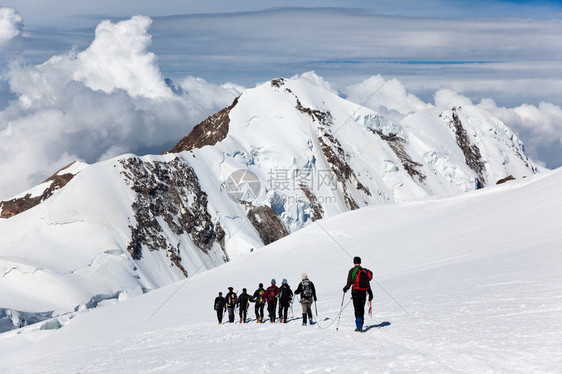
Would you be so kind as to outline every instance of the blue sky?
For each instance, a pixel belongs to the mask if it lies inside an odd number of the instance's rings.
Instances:
[[[139,14],[150,16],[153,20],[151,31],[153,42],[150,48],[157,54],[163,67],[175,74],[192,74],[216,83],[231,81],[246,85],[269,79],[314,70],[332,82],[364,79],[374,74],[395,76],[412,82],[427,77],[430,84],[410,87],[427,101],[441,81],[495,80],[526,80],[560,75],[549,63],[560,61],[559,43],[550,41],[560,35],[561,2],[513,1],[406,1],[402,2],[390,1],[310,1],[304,3],[309,7],[317,5],[333,6],[338,8],[283,8],[278,6],[301,4],[295,1],[267,2],[273,9],[263,10],[264,2],[242,1],[184,2],[121,1],[111,6],[105,0],[94,2],[17,0],[11,4],[24,18],[25,28],[32,37],[16,43],[0,57],[0,64],[4,65],[15,56],[24,58],[30,63],[41,63],[53,55],[72,48],[85,49],[91,42],[94,29],[101,20],[109,18],[115,21]],[[501,105],[514,105],[522,101],[535,104],[547,98],[562,101],[561,94],[542,84],[543,92],[531,92],[524,101],[517,93],[497,92],[475,82],[464,90],[470,97],[491,96]],[[350,66],[352,62],[361,62],[361,66]],[[351,4],[352,8],[340,8],[344,4]]]
[[[307,7],[311,8],[328,7],[354,9],[376,14],[418,17],[478,18],[485,17],[559,19],[562,6],[561,1],[489,0],[404,0],[400,1],[390,0],[355,0],[351,1],[323,0],[308,0],[304,1],[290,0],[249,1],[245,0],[234,1],[228,0],[201,1],[169,0],[164,1],[136,0],[127,0],[111,1],[107,0],[89,1],[61,0],[4,0],[2,4],[14,8],[23,13],[30,26],[52,25],[60,26],[64,23],[70,25],[84,24],[85,19],[97,20],[108,17],[129,17],[136,14],[144,14],[152,17],[170,15],[207,13],[211,14],[255,11],[283,7]]]
[[[548,23],[562,21],[562,1],[480,0],[403,0],[371,0],[337,1],[333,0],[233,1],[229,0],[203,1],[170,0],[157,2],[144,0],[100,0],[93,2],[69,0],[4,0],[3,6],[13,7],[23,16],[25,27],[33,37],[26,40],[25,45],[14,45],[15,51],[3,51],[3,64],[15,55],[24,56],[30,63],[38,63],[65,49],[86,48],[91,41],[94,28],[104,19],[120,20],[139,14],[151,17],[154,21],[151,30],[154,41],[151,48],[159,57],[163,66],[173,72],[193,74],[214,82],[232,80],[246,85],[275,76],[293,74],[312,69],[331,79],[340,79],[332,74],[337,71],[340,78],[356,72],[354,79],[375,73],[386,74],[404,73],[456,75],[462,79],[476,70],[485,75],[500,73],[499,77],[512,78],[503,75],[508,70],[465,67],[465,69],[422,67],[429,64],[454,65],[460,61],[508,63],[512,62],[559,61],[560,56],[548,50],[558,46],[540,40],[545,31],[550,38],[560,29],[546,31]],[[424,41],[445,36],[458,37],[459,42],[436,43],[421,49],[416,34],[422,35]],[[383,31],[388,41],[369,46],[365,39],[352,42],[363,33],[375,40],[379,31]],[[537,65],[513,72],[519,79],[528,79],[528,74],[544,74]],[[420,66],[411,69],[379,64],[386,61],[409,62]],[[271,53],[268,46],[290,49],[281,54]],[[361,68],[344,66],[348,61],[361,61]],[[527,33],[520,46],[513,45],[517,37]],[[316,53],[303,53],[308,44],[315,48]],[[340,34],[341,43],[332,43],[334,34]],[[216,65],[208,64],[205,58],[211,58]],[[408,32],[407,42],[400,28]],[[534,103],[544,98],[529,98]],[[506,37],[511,44],[503,47]],[[503,102],[511,105],[511,97]],[[383,20],[384,27],[376,27]],[[386,48],[391,42],[395,48]],[[449,53],[445,50],[455,45]],[[533,48],[537,43],[542,49]],[[321,42],[326,48],[318,48]]]
[[[405,90],[427,103],[433,103],[435,93],[443,88],[454,91],[476,103],[482,102],[522,138],[531,157],[551,168],[562,166],[562,1],[404,0],[307,1],[285,0],[257,1],[113,0],[84,1],[68,0],[3,0],[0,10],[0,60],[0,136],[17,132],[16,123],[32,127],[32,119],[44,114],[45,106],[54,105],[49,100],[37,107],[13,103],[17,97],[44,97],[43,86],[34,90],[33,84],[65,81],[64,71],[47,62],[59,59],[75,65],[76,55],[88,49],[96,38],[95,31],[102,21],[109,20],[114,24],[137,15],[149,16],[152,24],[138,33],[147,47],[139,52],[154,63],[166,78],[185,82],[198,92],[207,112],[218,110],[231,99],[236,87],[251,87],[266,80],[314,71],[345,96],[351,86],[356,86],[374,76],[398,80]],[[66,119],[82,123],[87,128],[75,130],[77,135],[87,131],[101,143],[79,156],[90,163],[121,151],[140,153],[157,152],[183,134],[176,129],[159,142],[148,143],[140,138],[125,144],[130,138],[112,138],[113,132],[103,128],[96,134],[92,120]],[[40,160],[52,160],[37,170],[30,170],[20,185],[31,184],[47,176],[68,158],[77,156],[78,149],[67,149],[64,154],[39,155]],[[84,93],[83,101],[95,107],[109,99],[98,94]],[[124,107],[134,107],[133,99],[117,95]],[[194,124],[207,114],[200,111],[187,119]],[[60,92],[53,92],[61,97],[76,89],[71,83]],[[131,119],[142,114],[137,110],[131,110]],[[69,113],[68,102],[59,111]],[[22,169],[9,164],[7,170]],[[223,83],[232,83],[225,90]],[[49,90],[63,89],[57,85]]]

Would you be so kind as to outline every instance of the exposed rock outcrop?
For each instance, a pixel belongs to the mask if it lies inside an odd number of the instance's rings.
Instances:
[[[404,168],[408,173],[411,177],[416,179],[422,184],[426,178],[426,176],[420,170],[423,165],[412,160],[410,156],[407,152],[405,147],[406,141],[395,134],[391,133],[386,136],[381,130],[369,129],[374,133],[378,135],[387,142],[393,151],[400,160]]]
[[[207,254],[216,242],[224,251],[224,241],[225,233],[219,223],[213,220],[208,210],[207,194],[202,190],[197,177],[192,167],[178,158],[168,162],[146,162],[136,157],[119,160],[123,169],[122,174],[126,182],[137,195],[132,205],[134,213],[135,222],[130,224],[131,234],[131,239],[126,248],[134,259],[142,259],[144,249],[152,251],[161,250],[165,251],[173,264],[187,277],[188,275],[182,263],[179,247],[181,243],[173,243],[165,236],[161,221],[165,222],[168,227],[175,235],[188,234],[193,244]]]
[[[269,244],[288,235],[289,233],[283,225],[279,218],[275,214],[272,208],[268,206],[259,206],[255,207],[248,203],[247,207],[248,211],[247,216],[249,220],[259,234],[262,240],[265,245]]]
[[[48,186],[43,191],[41,195],[32,197],[33,196],[29,193],[22,197],[0,202],[0,218],[9,218],[30,209],[44,201],[53,195],[58,190],[64,187],[75,175],[71,173],[58,174],[62,171],[66,169],[74,163],[71,163],[58,171],[42,183],[48,183]]]
[[[278,78],[271,81],[271,86],[277,88],[279,88],[284,85],[285,81],[285,79],[283,78]]]
[[[311,204],[313,212],[311,219],[313,222],[317,220],[322,219],[324,215],[324,211],[322,206],[323,205],[319,204],[318,199],[306,185],[302,184],[299,186]]]
[[[506,177],[501,179],[496,182],[497,185],[505,183],[512,180],[513,180],[517,179],[515,178],[511,175],[510,175]]]
[[[485,165],[480,150],[470,139],[462,123],[459,118],[456,107],[452,107],[452,118],[448,118],[448,122],[449,126],[453,131],[456,137],[456,141],[459,147],[462,151],[465,157],[466,163],[477,175],[477,184],[476,188],[481,188],[485,186]]]
[[[350,195],[347,190],[348,183],[355,185],[357,189],[362,190],[366,195],[371,196],[370,191],[360,182],[355,173],[347,161],[347,157],[345,151],[335,136],[332,135],[330,128],[333,124],[333,117],[330,111],[323,111],[304,107],[298,97],[291,90],[285,89],[295,97],[296,101],[296,109],[312,118],[314,122],[317,122],[318,141],[323,154],[332,172],[336,175],[337,181],[341,184],[346,205],[351,210],[358,209],[359,205]]]
[[[188,151],[197,148],[201,148],[208,145],[213,145],[225,139],[228,134],[230,121],[229,114],[231,110],[235,107],[238,102],[238,98],[236,98],[230,106],[210,116],[205,120],[194,127],[192,131],[186,136],[174,147],[165,153],[178,153],[184,151]]]

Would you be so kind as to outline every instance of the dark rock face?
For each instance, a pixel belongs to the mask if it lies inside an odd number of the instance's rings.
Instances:
[[[323,208],[321,204],[319,204],[317,197],[313,194],[307,186],[303,184],[299,186],[311,204],[312,206],[313,211],[313,215],[311,218],[312,222],[323,218],[324,214],[324,212]]]
[[[188,234],[194,245],[207,254],[216,242],[223,249],[225,262],[227,257],[224,247],[225,233],[219,222],[213,222],[212,218],[208,211],[208,205],[207,194],[202,190],[195,172],[191,166],[180,159],[176,158],[169,162],[145,162],[138,157],[119,160],[123,168],[122,174],[126,182],[137,195],[132,205],[134,213],[135,223],[129,225],[131,232],[131,239],[127,247],[128,251],[134,259],[141,259],[143,255],[143,250],[156,251],[165,251],[171,262],[187,277],[188,275],[183,265],[179,249],[181,243],[172,244],[166,236],[158,218],[164,221],[172,232],[177,235]]]
[[[278,78],[271,81],[271,86],[277,88],[279,88],[285,84],[285,79],[283,78]]]
[[[452,118],[448,118],[449,122],[449,126],[453,131],[456,137],[456,141],[461,150],[462,150],[465,157],[466,163],[477,175],[477,180],[476,187],[481,188],[485,186],[486,179],[484,175],[485,171],[485,164],[482,158],[480,150],[476,145],[472,143],[458,116],[457,110],[461,108],[452,107]]]
[[[275,214],[272,208],[268,206],[259,206],[255,207],[250,204],[246,205],[248,211],[247,216],[249,220],[259,234],[262,241],[265,245],[269,244],[288,235],[289,233],[280,220]]]
[[[1,208],[0,218],[6,219],[21,213],[27,210],[32,208],[37,205],[42,201],[42,196],[33,197],[32,198],[30,194],[26,194],[24,197],[0,202],[0,210]]]
[[[416,179],[422,184],[427,177],[419,170],[423,165],[412,160],[407,152],[405,147],[406,141],[395,134],[391,133],[389,135],[385,135],[382,131],[378,130],[371,129],[372,132],[378,135],[387,142],[393,151],[400,160],[404,168],[408,173],[412,179]]]
[[[318,141],[322,152],[326,160],[341,186],[346,205],[351,211],[359,208],[358,204],[349,194],[347,190],[347,183],[354,185],[359,190],[363,191],[367,196],[371,196],[370,191],[360,182],[355,173],[347,161],[347,156],[342,146],[332,133],[330,128],[333,124],[333,118],[330,112],[304,107],[297,96],[287,88],[286,91],[292,94],[296,99],[296,109],[312,118],[314,122],[317,122]]]
[[[30,209],[44,201],[53,195],[58,190],[64,187],[74,176],[74,174],[66,173],[58,176],[58,173],[72,165],[73,164],[69,164],[44,181],[43,183],[50,182],[50,184],[43,192],[40,196],[31,197],[31,194],[26,194],[24,197],[0,202],[0,218],[9,218]]]
[[[315,109],[308,108],[303,106],[302,105],[299,99],[295,95],[297,102],[296,109],[303,113],[307,114],[315,121],[316,121],[322,125],[326,126],[330,126],[333,122],[333,118],[330,111],[322,111]]]
[[[207,145],[214,145],[225,139],[228,134],[230,121],[229,114],[231,110],[235,107],[238,102],[238,98],[237,97],[230,106],[210,116],[204,121],[194,127],[192,131],[175,146],[165,153],[177,153],[194,149],[201,148]]]
[[[328,132],[324,132],[324,135],[317,137],[326,160],[330,166],[331,171],[336,175],[337,181],[341,184],[346,205],[351,210],[359,209],[359,206],[355,200],[350,196],[347,190],[346,181],[350,180],[352,176],[357,180],[353,171],[345,159],[345,154],[338,141]]]
[[[510,175],[506,177],[501,179],[496,182],[497,185],[505,183],[512,180],[513,180],[517,179],[511,175]]]

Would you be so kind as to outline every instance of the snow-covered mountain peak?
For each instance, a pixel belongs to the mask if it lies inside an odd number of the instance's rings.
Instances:
[[[58,190],[64,187],[75,175],[88,166],[86,163],[76,161],[59,170],[40,184],[6,201],[0,201],[0,218],[9,218],[33,207],[39,204],[43,201],[49,198]]]
[[[115,300],[121,300],[193,275],[254,251],[321,219],[366,206],[406,202],[433,196],[450,196],[488,186],[510,176],[517,179],[534,174],[536,167],[525,157],[521,142],[500,122],[478,108],[465,106],[439,111],[435,108],[425,108],[396,123],[371,110],[341,98],[312,73],[295,77],[275,79],[243,92],[230,106],[207,118],[166,154],[146,156],[126,155],[91,165],[77,164],[55,175],[76,175],[49,198],[42,198],[35,207],[8,219],[0,219],[0,236],[5,244],[0,253],[0,288],[5,308],[12,317],[21,312],[50,314],[91,307]],[[63,289],[64,299],[57,296]]]

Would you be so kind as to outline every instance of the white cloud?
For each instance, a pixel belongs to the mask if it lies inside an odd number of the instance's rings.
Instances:
[[[395,79],[385,80],[380,74],[369,78],[357,84],[344,88],[343,92],[346,94],[348,100],[370,108],[384,115],[387,115],[396,120],[404,117],[412,112],[423,110],[432,106],[423,102],[413,94],[407,92],[402,83]]]
[[[180,86],[183,92],[182,95],[192,100],[194,104],[199,105],[205,108],[210,108],[224,105],[224,97],[225,93],[230,93],[233,98],[239,96],[245,88],[234,83],[227,83],[220,85],[210,83],[205,80],[204,79],[192,76],[187,76],[179,82],[174,81],[175,84]],[[215,114],[213,113],[208,113],[208,115]]]
[[[498,107],[494,101],[490,99],[486,99],[479,102],[478,106],[490,112],[517,133],[524,140],[526,147],[526,153],[535,160],[543,160],[547,167],[556,167],[562,163],[562,107],[551,103],[542,102],[537,106],[528,104],[524,104],[514,108]]]
[[[23,27],[23,17],[17,12],[13,8],[1,7],[0,10],[0,46],[21,34]]]
[[[125,89],[130,96],[140,96],[152,98],[168,98],[172,96],[172,92],[165,84],[157,65],[157,57],[152,53],[148,52],[148,48],[151,43],[151,37],[147,31],[152,22],[150,18],[143,16],[135,16],[128,20],[114,24],[107,20],[100,23],[95,30],[95,39],[89,48],[77,55],[77,67],[72,76],[94,90],[102,90],[109,93],[116,89]]]
[[[59,168],[75,160],[94,162],[128,152],[136,153],[161,152],[172,146],[190,131],[192,127],[208,116],[230,104],[243,88],[232,84],[220,86],[192,77],[186,77],[182,84],[183,90],[171,91],[157,65],[155,56],[146,50],[150,39],[146,32],[151,20],[142,17],[135,17],[115,24],[105,21],[98,27],[95,39],[90,47],[82,52],[72,51],[62,55],[54,56],[42,64],[28,66],[21,63],[12,63],[6,75],[11,89],[19,97],[0,112],[0,200],[4,200],[40,182]],[[108,44],[111,38],[117,39],[115,48]]]
[[[476,106],[489,112],[513,130],[524,143],[527,155],[536,162],[551,168],[558,167],[562,162],[562,106],[547,102],[541,102],[537,105],[525,104],[514,107],[506,107],[498,106],[495,101],[489,98],[484,98]],[[425,103],[415,96],[408,92],[404,85],[396,79],[386,80],[380,76],[373,76],[357,84],[346,87],[343,91],[350,100],[377,111],[396,121],[403,119],[408,113],[423,111],[434,107],[440,110],[473,105],[473,101],[464,94],[451,89],[439,89],[433,95],[434,103]]]
[[[109,94],[118,90],[125,90],[130,97],[159,98],[170,98],[174,95],[167,85],[159,69],[156,56],[148,50],[151,40],[148,29],[151,24],[150,17],[136,16],[131,19],[114,24],[107,20],[100,23],[95,32],[95,38],[89,47],[82,52],[72,51],[66,54],[54,56],[41,65],[22,68],[13,64],[9,76],[11,89],[19,94],[20,100],[24,105],[29,106],[39,103],[50,104],[60,103],[59,96],[71,81],[78,81],[93,90],[99,90]]]
[[[322,88],[335,94],[337,94],[337,91],[331,87],[330,83],[322,77],[318,75],[313,71],[309,71],[301,74],[297,74],[291,77],[291,79],[299,79],[307,81],[310,84]]]
[[[435,106],[440,109],[449,109],[453,107],[465,106],[472,105],[471,100],[464,96],[452,90],[447,89],[443,89],[436,92],[434,98],[435,102]]]

